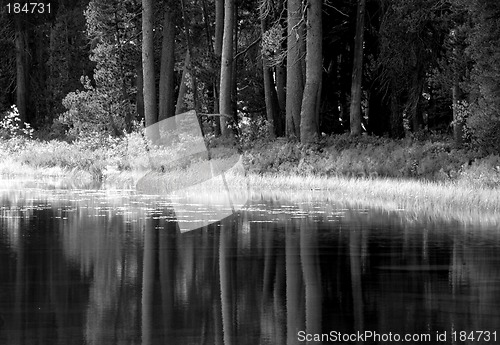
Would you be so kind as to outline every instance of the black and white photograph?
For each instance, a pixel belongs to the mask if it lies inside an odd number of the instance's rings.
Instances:
[[[500,0],[45,0],[40,2],[0,0],[0,345],[211,345],[408,344],[461,345],[500,344]]]

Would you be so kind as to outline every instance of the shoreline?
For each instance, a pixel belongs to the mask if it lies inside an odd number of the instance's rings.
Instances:
[[[465,223],[481,223],[489,226],[500,224],[500,188],[481,188],[458,182],[437,182],[384,178],[369,178],[302,176],[296,175],[243,173],[239,170],[226,172],[224,175],[231,189],[248,191],[251,198],[283,198],[289,200],[329,200],[337,204],[351,207],[376,208],[392,212],[403,212],[412,217],[426,217],[434,219],[443,219]],[[157,183],[165,174],[155,174],[155,180],[150,183],[152,190],[138,191],[138,181],[145,176],[147,172],[118,171],[106,172],[101,181],[96,182],[91,173],[74,169],[70,171],[59,168],[28,168],[21,171],[25,173],[6,175],[0,163],[0,179],[9,180],[39,182],[48,181],[58,181],[55,188],[78,189],[135,190],[141,193],[161,196]],[[188,187],[186,193],[194,197],[201,198],[216,193],[224,192],[220,185],[210,180],[198,185]],[[176,180],[186,175],[185,171],[177,171],[167,180]]]

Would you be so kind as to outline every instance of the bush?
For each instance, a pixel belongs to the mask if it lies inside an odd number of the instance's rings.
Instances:
[[[287,174],[292,173],[306,176],[311,174],[325,176],[383,177],[396,178],[412,178],[439,181],[456,179],[470,162],[479,157],[479,153],[465,149],[459,150],[453,148],[452,142],[444,142],[432,137],[422,142],[411,140],[407,141],[363,136],[354,139],[348,135],[324,137],[320,144],[315,146],[298,144],[294,142],[284,140],[262,143],[246,152],[244,161],[249,171],[257,173],[280,173]]]
[[[17,108],[14,104],[10,110],[0,117],[0,139],[7,139],[23,137],[26,138],[32,138],[34,130],[30,126],[27,122],[22,124],[19,113]]]
[[[475,186],[500,187],[500,156],[496,155],[491,155],[484,158],[476,160],[469,166],[465,167],[459,176],[459,181],[467,184],[471,184]]]

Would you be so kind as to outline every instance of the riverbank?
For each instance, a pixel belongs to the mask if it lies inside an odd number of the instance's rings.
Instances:
[[[454,148],[452,144],[443,140],[431,139],[423,141],[409,140],[396,141],[382,138],[338,136],[323,138],[319,144],[306,146],[286,140],[258,141],[244,147],[237,168],[225,173],[226,180],[225,184],[237,189],[251,189],[252,193],[286,192],[295,193],[326,193],[343,202],[353,202],[362,205],[377,205],[394,210],[402,209],[424,210],[435,213],[463,213],[466,218],[470,212],[500,213],[500,157],[494,155],[481,157],[480,153]],[[210,141],[207,146],[212,153],[211,157],[216,168],[209,166],[203,158],[197,157],[171,168],[167,167],[172,152],[165,148],[152,146],[145,150],[141,137],[131,136],[127,140],[107,138],[79,140],[71,144],[59,141],[13,140],[0,142],[0,175],[4,177],[21,177],[31,178],[52,177],[65,180],[76,188],[99,185],[106,188],[138,188],[146,193],[165,194],[169,191],[203,183],[203,188],[209,191],[218,191],[222,188],[220,183],[211,183],[210,173],[217,175],[235,165],[235,148],[216,140]]]

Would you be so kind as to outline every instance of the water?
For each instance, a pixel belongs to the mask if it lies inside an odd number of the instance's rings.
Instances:
[[[426,342],[432,344],[491,344],[500,342],[500,234],[497,228],[407,217],[404,212],[390,213],[374,209],[347,208],[328,199],[253,198],[246,209],[220,221],[193,231],[180,232],[175,212],[183,200],[168,201],[135,194],[131,191],[88,191],[49,189],[45,186],[28,188],[4,187],[0,195],[0,344],[238,344],[305,344],[309,340],[330,344],[350,343],[383,344],[408,336],[411,344]],[[190,203],[189,208],[200,208],[200,215],[210,218],[210,210]]]

